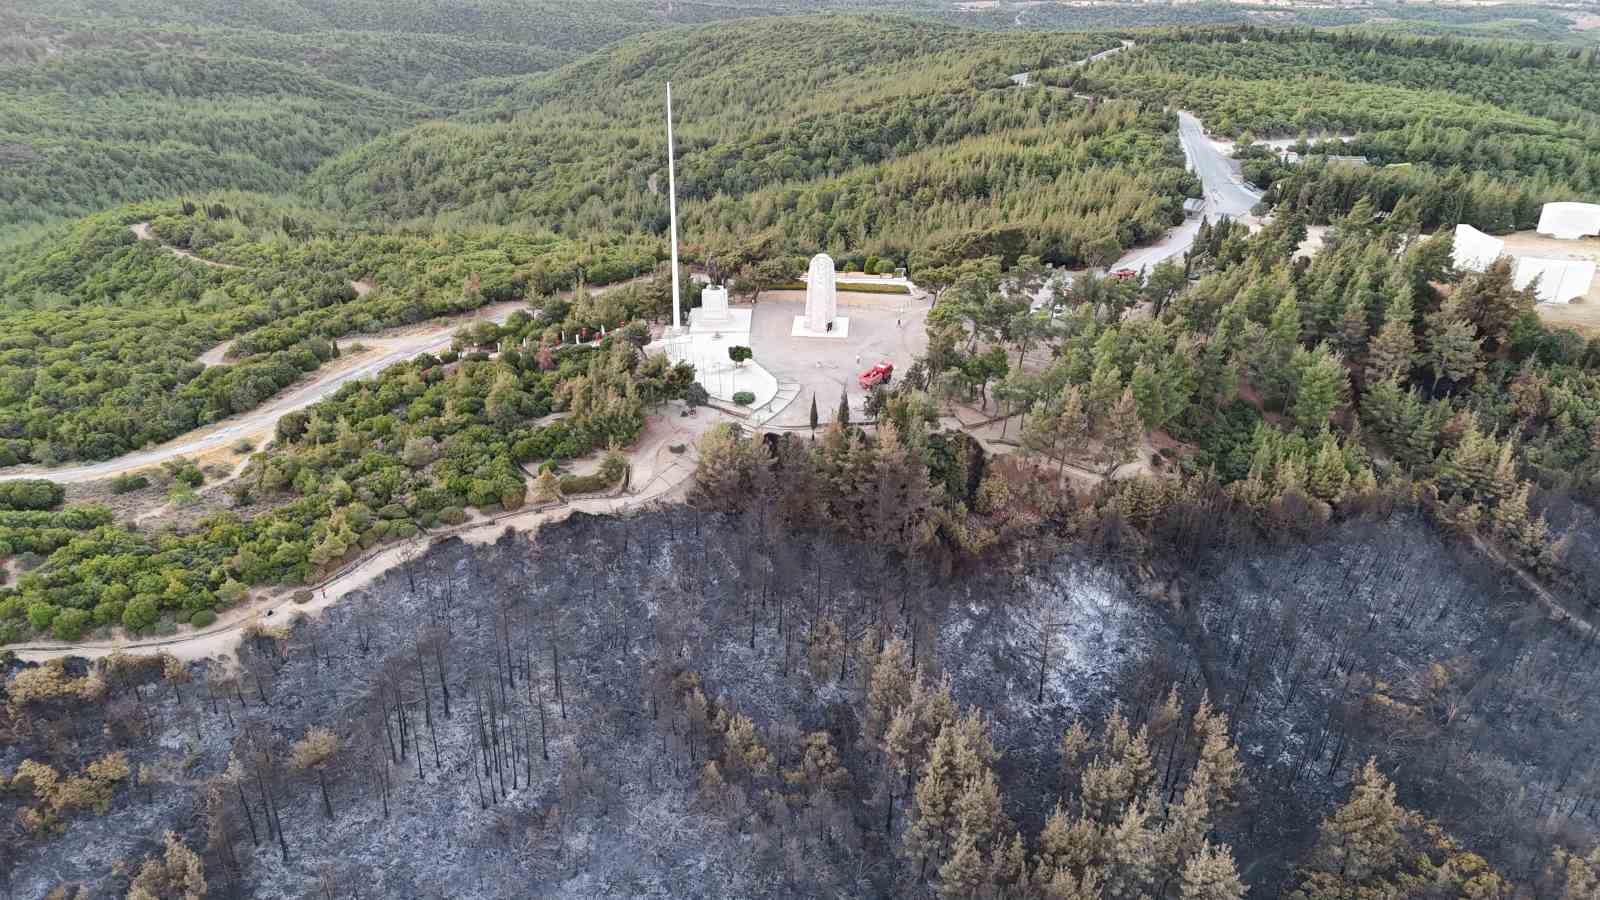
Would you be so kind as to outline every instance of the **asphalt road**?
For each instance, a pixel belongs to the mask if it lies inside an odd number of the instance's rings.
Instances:
[[[1235,171],[1233,160],[1218,150],[1206,136],[1202,123],[1192,114],[1179,111],[1179,136],[1188,167],[1198,175],[1202,182],[1205,207],[1200,215],[1190,217],[1154,242],[1132,248],[1104,271],[1127,269],[1145,273],[1162,261],[1181,257],[1193,244],[1203,220],[1215,221],[1224,216],[1235,218],[1245,215],[1260,201],[1262,195],[1245,184]],[[1052,286],[1046,285],[1034,297],[1034,308],[1042,308],[1052,297]]]
[[[1159,262],[1180,256],[1192,246],[1202,219],[1216,220],[1224,216],[1235,218],[1245,215],[1260,201],[1262,195],[1246,185],[1235,171],[1233,161],[1218,150],[1207,137],[1199,119],[1189,113],[1179,111],[1179,138],[1189,168],[1197,173],[1202,182],[1205,207],[1200,216],[1190,218],[1154,243],[1132,249],[1110,267],[1112,271],[1125,268],[1138,272],[1147,271]]]

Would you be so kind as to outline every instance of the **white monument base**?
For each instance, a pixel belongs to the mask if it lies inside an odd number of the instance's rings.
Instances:
[[[701,307],[690,311],[689,332],[699,334],[723,333],[728,334],[748,335],[751,329],[752,310],[741,308],[728,309],[721,317],[707,314]]]
[[[748,345],[748,334],[714,334],[710,332],[692,332],[681,336],[664,338],[645,347],[646,353],[664,353],[672,363],[686,362],[694,366],[696,379],[714,399],[731,404],[735,394],[745,390],[755,396],[748,409],[757,410],[772,401],[778,393],[779,387],[776,377],[754,360],[739,364],[732,363],[727,354],[728,347],[734,345]]]
[[[791,337],[834,339],[847,339],[850,321],[848,317],[837,317],[833,319],[833,327],[831,331],[817,331],[810,329],[807,325],[807,315],[794,316],[791,333]]]

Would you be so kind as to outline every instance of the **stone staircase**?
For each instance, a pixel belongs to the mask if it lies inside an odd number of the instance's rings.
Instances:
[[[747,426],[754,428],[761,426],[783,412],[801,393],[802,387],[798,382],[780,381],[777,394],[766,404],[752,414],[747,422]]]

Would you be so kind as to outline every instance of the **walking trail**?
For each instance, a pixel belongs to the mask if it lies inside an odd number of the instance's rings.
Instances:
[[[317,403],[350,382],[370,378],[391,366],[425,354],[448,350],[460,328],[483,321],[503,324],[515,311],[528,308],[524,302],[509,301],[487,305],[467,315],[435,320],[374,335],[348,335],[340,339],[349,348],[359,343],[367,349],[346,355],[322,367],[254,409],[205,426],[151,448],[136,451],[105,461],[59,467],[17,466],[0,471],[0,481],[42,477],[63,484],[97,481],[156,466],[169,460],[221,450],[243,438],[259,439],[272,433],[281,416]],[[227,345],[222,345],[203,354],[201,362],[221,363]],[[649,278],[645,276],[589,290],[591,294],[599,294]],[[174,249],[175,254],[210,265],[237,268],[204,260]]]
[[[311,585],[282,587],[266,591],[221,612],[217,621],[201,630],[183,626],[178,634],[135,639],[119,635],[110,639],[75,643],[42,641],[9,647],[20,659],[34,663],[62,657],[100,658],[117,652],[143,655],[169,653],[187,662],[229,655],[254,624],[277,626],[291,622],[296,616],[315,614],[354,591],[367,587],[382,574],[417,555],[434,542],[453,537],[480,544],[494,543],[509,531],[536,534],[543,525],[560,522],[577,512],[599,515],[626,513],[655,503],[675,500],[685,495],[697,461],[696,442],[705,431],[730,417],[704,407],[691,417],[679,416],[675,404],[648,420],[645,431],[630,453],[631,477],[629,490],[618,495],[594,496],[488,516],[480,515],[461,525],[423,533],[402,542],[385,545],[368,552]],[[313,599],[296,604],[294,595],[309,590]],[[671,448],[682,445],[682,452],[674,453]]]

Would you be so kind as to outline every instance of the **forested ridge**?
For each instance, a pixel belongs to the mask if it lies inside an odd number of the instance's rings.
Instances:
[[[1201,117],[1212,131],[1235,138],[1304,137],[1310,145],[1339,134],[1353,139],[1311,148],[1337,154],[1366,156],[1379,171],[1354,171],[1348,166],[1280,166],[1263,157],[1247,162],[1245,175],[1263,186],[1286,182],[1267,200],[1288,202],[1320,221],[1347,210],[1363,195],[1387,211],[1402,197],[1421,197],[1423,225],[1430,228],[1465,221],[1496,231],[1533,227],[1544,201],[1600,196],[1600,94],[1596,94],[1597,49],[1354,33],[1214,29],[1156,35],[1136,49],[1097,63],[1083,71],[1061,70],[1043,76],[1080,90],[1156,100],[1170,97]]]
[[[338,152],[420,120],[455,112],[448,89],[472,80],[537,72],[650,28],[771,12],[757,5],[678,3],[669,19],[660,4],[617,0],[604,3],[514,2],[451,4],[425,0],[407,4],[338,2],[149,3],[142,0],[86,0],[79,2],[22,2],[0,12],[0,239],[20,228],[106,209],[122,202],[171,197],[183,191],[230,189],[288,193],[319,163]]]
[[[1027,251],[1064,264],[1103,263],[1125,247],[1172,224],[1192,179],[1183,172],[1169,117],[1128,104],[1097,104],[1053,93],[1006,90],[1010,72],[1076,60],[1117,44],[1108,36],[1000,37],[894,19],[833,17],[806,21],[760,20],[645,36],[538,78],[490,84],[472,83],[474,113],[383,139],[327,163],[306,185],[310,199],[377,219],[527,221],[572,234],[665,230],[664,147],[660,124],[665,81],[675,87],[685,234],[696,251],[743,259],[824,247],[836,253],[920,258],[931,263],[995,253],[1011,258]]]

